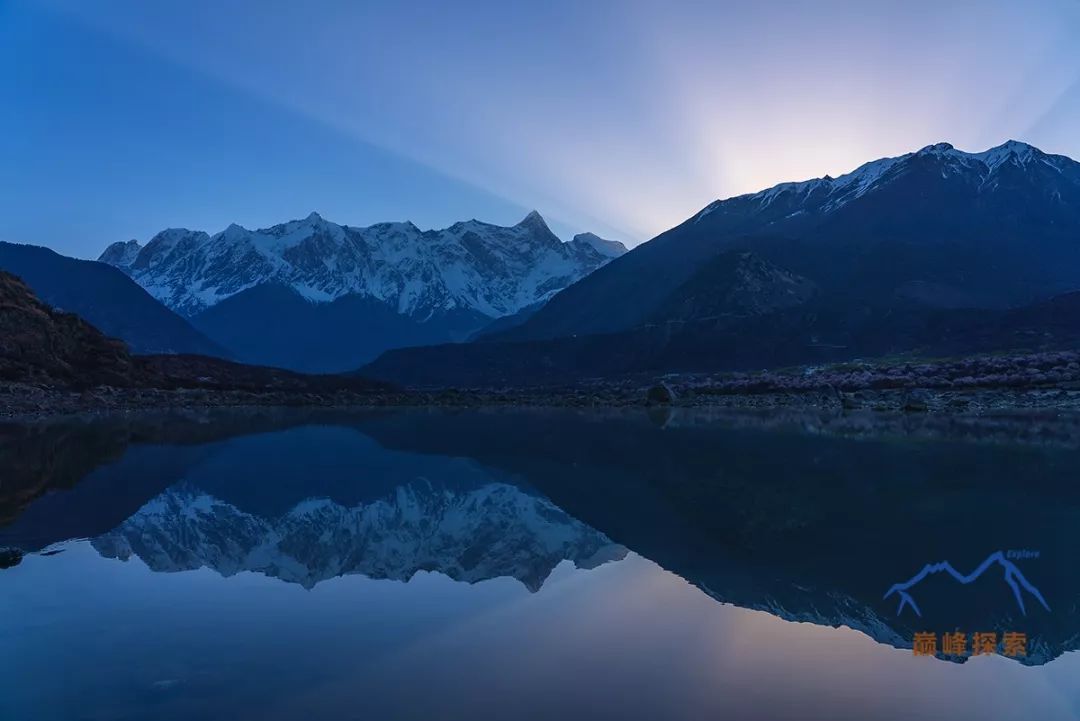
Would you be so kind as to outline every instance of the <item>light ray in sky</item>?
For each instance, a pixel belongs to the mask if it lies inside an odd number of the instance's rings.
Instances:
[[[1080,74],[1080,4],[1063,0],[1029,4],[940,2],[778,2],[755,6],[696,2],[623,2],[516,4],[478,2],[435,4],[233,2],[225,3],[41,0],[51,11],[285,108],[526,208],[534,208],[576,230],[591,230],[633,242],[643,241],[684,220],[713,199],[758,190],[779,182],[842,174],[867,161],[942,141],[977,151],[1011,138],[1033,143],[1046,150],[1080,157],[1080,102],[1075,85]],[[485,208],[463,208],[444,221],[485,216]],[[374,218],[343,218],[344,223],[383,220]]]

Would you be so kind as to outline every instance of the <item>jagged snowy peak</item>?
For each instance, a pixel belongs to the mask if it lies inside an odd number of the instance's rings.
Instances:
[[[615,258],[627,252],[627,248],[620,242],[602,238],[592,233],[582,233],[574,236],[571,242],[592,248],[597,252],[606,257]]]
[[[132,265],[142,248],[136,238],[125,242],[116,242],[109,246],[99,259],[101,261],[117,267],[125,268]]]
[[[335,224],[316,214],[261,230],[249,230],[235,224],[214,235],[183,229],[164,230],[142,247],[132,241],[110,245],[99,259],[122,269],[159,300],[189,317],[249,288],[268,283],[290,286],[310,301],[323,302],[354,294],[381,300],[402,314],[421,321],[455,311],[473,311],[492,318],[507,315],[544,300],[618,255],[620,247],[584,242],[565,243],[552,233],[540,215],[533,211],[515,226],[506,227],[470,220],[441,230],[423,231],[408,222],[356,227]]]
[[[983,164],[989,172],[995,170],[1004,163],[1012,163],[1021,166],[1034,162],[1042,162],[1053,167],[1058,167],[1061,161],[1073,162],[1063,156],[1048,155],[1028,144],[1014,140],[1010,140],[1000,145],[979,153],[970,153],[958,150],[948,143],[940,143],[925,147],[914,155],[934,155],[956,159],[962,162],[975,162]]]
[[[1027,169],[1037,165],[1060,173],[1071,172],[1080,184],[1080,164],[1065,156],[1047,154],[1028,144],[1010,139],[1001,145],[976,153],[962,151],[947,143],[937,143],[897,157],[883,158],[865,163],[849,173],[833,178],[828,176],[799,182],[786,182],[761,191],[714,202],[698,213],[693,220],[697,221],[730,204],[742,210],[744,203],[756,204],[762,211],[781,199],[798,207],[797,213],[827,212],[835,210],[885,184],[902,174],[921,159],[933,158],[940,163],[942,175],[968,173],[975,175],[981,187],[994,187],[994,176],[1008,167]]]
[[[495,482],[468,490],[440,487],[422,479],[399,487],[393,495],[348,509],[329,499],[306,499],[277,519],[251,515],[188,484],[178,484],[152,500],[112,532],[91,541],[103,556],[125,560],[135,554],[154,571],[177,571],[208,567],[228,577],[242,571],[258,572],[310,588],[322,580],[349,574],[406,581],[420,570],[438,571],[458,581],[471,582],[511,575],[536,592],[556,565],[566,558],[584,569],[622,558],[627,551],[602,534],[571,517],[542,497],[531,495],[514,486]]]

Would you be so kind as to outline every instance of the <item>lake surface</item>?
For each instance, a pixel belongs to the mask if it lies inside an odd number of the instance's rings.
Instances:
[[[353,413],[266,411],[120,417],[0,427],[0,544],[9,567],[0,570],[0,719],[43,721],[85,719],[978,719],[1080,719],[1080,449],[1051,433],[1031,433],[1031,424],[926,431],[903,424],[828,432],[804,421],[687,413],[458,410]],[[915,654],[916,633],[933,637],[936,655]],[[975,634],[992,634],[997,643],[975,656]]]

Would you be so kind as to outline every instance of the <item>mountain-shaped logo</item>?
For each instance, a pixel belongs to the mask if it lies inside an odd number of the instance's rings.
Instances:
[[[901,614],[905,606],[910,606],[917,616],[922,616],[921,611],[909,591],[930,575],[945,572],[960,584],[970,584],[976,580],[994,564],[1004,568],[1004,579],[1012,590],[1021,613],[1027,615],[1022,590],[1033,596],[1049,612],[1049,607],[1040,591],[1030,582],[1013,562],[1001,551],[996,551],[990,555],[969,574],[961,574],[947,561],[927,564],[916,574],[908,580],[895,584],[888,589],[883,598],[886,599],[896,593],[900,599],[897,615]]]

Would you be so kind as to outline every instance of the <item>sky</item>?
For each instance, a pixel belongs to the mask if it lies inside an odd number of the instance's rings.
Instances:
[[[714,200],[793,180],[844,174],[866,161],[943,141],[976,152],[1013,138],[1080,159],[1080,0],[975,0],[706,2],[666,0],[547,0],[543,2],[282,0],[0,0],[0,240],[45,245],[72,256],[95,257],[113,240],[148,239],[167,226],[219,231],[232,222],[256,229],[317,212],[349,226],[407,219],[426,229],[472,218],[511,225],[536,208],[563,239],[583,230],[636,245],[675,225]]]

